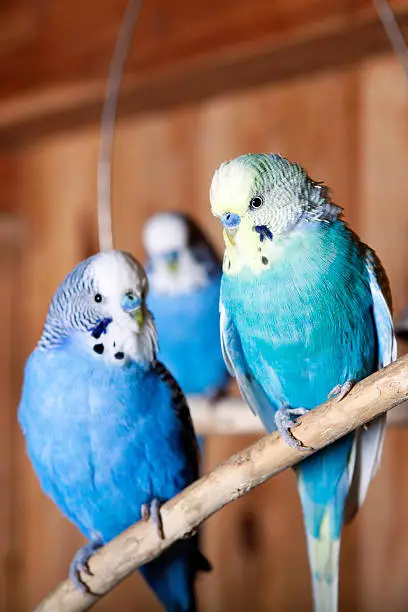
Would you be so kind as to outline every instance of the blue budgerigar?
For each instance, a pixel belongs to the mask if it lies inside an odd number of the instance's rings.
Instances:
[[[219,299],[222,270],[221,261],[212,246],[196,224],[187,215],[179,213],[161,213],[150,218],[144,227],[143,240],[148,257],[146,268],[150,288],[148,303],[154,316],[160,340],[159,347],[159,357],[172,372],[185,393],[205,396],[212,401],[222,395],[229,381],[229,377],[222,355],[219,328]]]
[[[341,209],[332,203],[327,189],[320,183],[313,181],[300,166],[278,155],[250,154],[222,164],[214,174],[210,195],[212,211],[223,222],[225,246],[220,302],[222,343],[226,362],[237,379],[242,395],[269,432],[277,428],[288,444],[302,448],[302,443],[294,436],[295,419],[333,395],[341,399],[357,381],[391,362],[397,355],[392,321],[390,293],[385,273],[375,253],[358,239],[341,219]],[[340,538],[343,522],[352,516],[364,499],[371,479],[378,468],[383,442],[385,416],[369,424],[368,428],[349,435],[300,463],[295,470],[303,509],[313,584],[315,610],[319,612],[337,611]]]
[[[106,543],[141,518],[151,518],[155,523],[159,537],[163,537],[159,506],[194,481],[198,475],[197,444],[187,405],[179,387],[164,366],[156,360],[156,332],[152,317],[145,304],[148,286],[143,268],[127,253],[111,251],[96,255],[80,263],[65,279],[53,297],[40,341],[26,364],[19,418],[32,464],[44,490],[62,511],[90,541],[73,558],[70,574],[78,588],[85,588],[89,557]],[[196,609],[193,585],[196,571],[209,569],[208,561],[198,551],[197,536],[176,543],[161,556],[141,568],[141,572],[167,610],[174,612],[191,612]]]

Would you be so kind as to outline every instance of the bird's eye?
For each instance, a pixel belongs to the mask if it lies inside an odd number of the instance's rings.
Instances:
[[[258,209],[262,206],[264,202],[262,197],[260,196],[256,196],[252,198],[250,202],[250,208],[254,210],[257,209]]]
[[[100,293],[96,293],[94,297],[94,301],[97,303],[101,303],[102,301],[102,295]]]

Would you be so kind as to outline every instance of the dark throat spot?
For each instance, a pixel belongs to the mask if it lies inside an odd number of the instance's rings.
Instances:
[[[92,331],[92,337],[98,340],[104,332],[105,334],[109,325],[112,321],[112,318],[105,318],[98,323]]]
[[[254,226],[253,230],[259,234],[259,238],[261,243],[266,239],[271,240],[273,239],[273,235],[269,228],[265,225],[258,225]]]

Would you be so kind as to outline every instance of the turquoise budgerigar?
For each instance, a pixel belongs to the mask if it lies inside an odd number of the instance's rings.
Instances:
[[[222,345],[226,361],[236,378],[244,399],[259,417],[268,431],[278,429],[287,443],[302,449],[302,443],[294,436],[295,419],[335,394],[339,400],[351,389],[353,384],[395,359],[396,349],[391,313],[391,299],[386,275],[375,253],[358,239],[341,219],[341,209],[332,203],[327,188],[310,178],[301,166],[278,155],[249,154],[222,164],[214,174],[210,194],[212,210],[222,223],[226,248],[224,257],[220,304]],[[316,612],[333,612],[337,610],[340,537],[343,522],[352,516],[364,500],[369,484],[379,465],[385,426],[385,417],[380,417],[361,430],[345,437],[300,463],[296,468],[298,487],[302,503],[312,577],[315,608]]]
[[[145,303],[148,285],[144,270],[130,255],[119,251],[109,251],[94,256],[80,263],[65,279],[53,297],[40,341],[27,361],[19,417],[32,464],[44,490],[61,510],[91,542],[76,552],[69,574],[78,588],[86,589],[86,576],[90,574],[88,562],[93,553],[141,518],[154,520],[159,537],[164,537],[160,511],[161,504],[178,493],[198,477],[198,456],[196,439],[187,404],[177,384],[163,365],[156,360],[156,332],[152,317]],[[167,610],[173,612],[193,612],[196,608],[193,584],[197,570],[209,570],[209,564],[199,551],[196,536],[173,544],[164,554],[141,568],[141,572]]]
[[[212,246],[196,224],[187,215],[180,213],[160,213],[152,217],[146,222],[143,232],[143,243],[148,256],[146,267],[149,283],[148,305],[153,314],[160,339],[159,348],[159,357],[170,370],[185,393],[199,395],[215,400],[225,391],[230,378],[223,359],[220,343],[219,320],[219,301],[222,263]]]

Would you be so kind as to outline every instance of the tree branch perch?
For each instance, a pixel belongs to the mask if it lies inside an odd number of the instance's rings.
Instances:
[[[165,540],[160,540],[152,523],[139,522],[118,536],[93,557],[90,564],[94,576],[86,579],[92,591],[103,595],[140,566],[156,557],[174,542],[190,533],[209,517],[227,504],[246,494],[255,487],[309,455],[399,404],[408,398],[408,354],[392,364],[362,381],[339,404],[334,400],[326,402],[303,417],[301,425],[296,428],[296,436],[306,445],[311,446],[315,450],[301,452],[286,445],[276,432],[266,437],[219,465],[213,470],[163,506],[162,513]],[[34,612],[78,612],[89,609],[98,599],[90,595],[78,592],[70,581],[66,580],[62,583],[37,606]]]
[[[265,435],[265,430],[260,420],[250,411],[242,398],[231,395],[224,397],[217,401],[215,405],[207,400],[206,398],[190,395],[187,399],[197,435],[203,435],[207,436],[218,435],[236,436],[241,435]],[[388,415],[387,423],[387,427],[400,427],[408,425],[408,401],[405,401]]]

